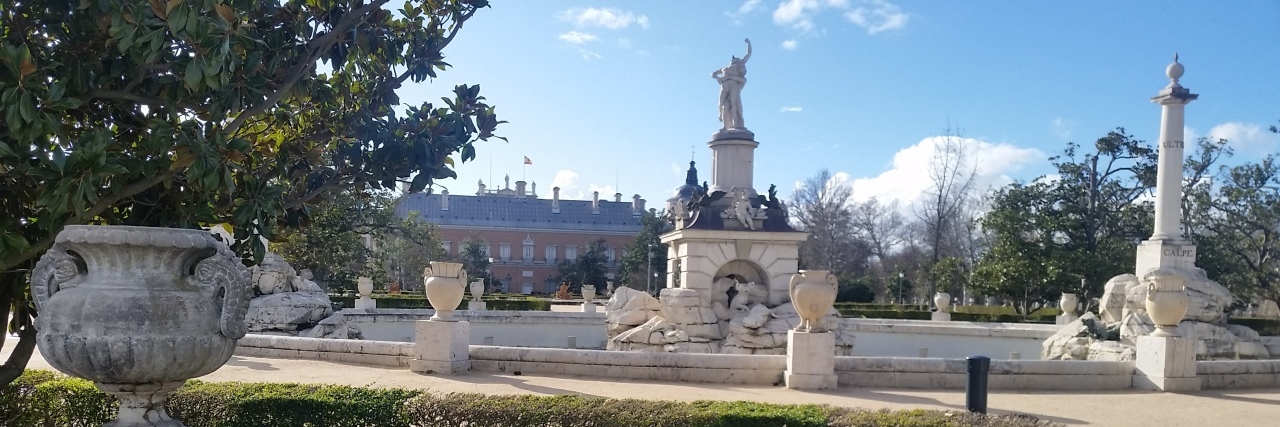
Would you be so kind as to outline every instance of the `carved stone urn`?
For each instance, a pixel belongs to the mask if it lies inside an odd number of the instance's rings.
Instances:
[[[36,319],[38,349],[51,366],[69,375],[93,381],[98,388],[120,400],[118,417],[105,425],[115,427],[184,426],[166,413],[165,406],[167,395],[188,379],[213,373],[232,356],[237,340],[246,334],[245,316],[252,293],[249,271],[227,247],[207,231],[199,230],[120,226],[67,226],[31,272],[32,294],[40,314]]]
[[[485,291],[485,284],[484,279],[477,279],[470,283],[469,287],[472,297],[473,301],[480,301]]]
[[[1165,269],[1157,269],[1147,274],[1143,279],[1147,286],[1147,292],[1145,307],[1148,315],[1157,328],[1151,335],[1158,337],[1178,337],[1177,327],[1187,313],[1189,305],[1189,299],[1184,286],[1185,278],[1176,271]]]
[[[951,304],[951,296],[946,292],[937,292],[934,297],[933,301],[938,312],[948,312]]]
[[[583,298],[585,302],[589,303],[593,301],[595,297],[595,285],[583,285],[581,288],[581,293]]]
[[[837,280],[835,276],[824,270],[802,270],[791,276],[789,291],[792,304],[802,320],[794,330],[808,332],[824,332],[821,326],[822,320],[830,311],[833,306],[837,293]]]
[[[454,312],[464,297],[464,286],[467,282],[467,274],[461,263],[445,262],[430,262],[431,266],[426,268],[424,272],[425,291],[429,302],[436,312],[429,320],[440,321],[455,321]]]
[[[604,295],[611,298],[615,290],[615,286],[613,282],[614,281],[607,281],[606,284],[606,295]]]
[[[362,298],[370,298],[371,294],[373,291],[373,280],[369,277],[359,277],[357,280],[358,290]]]
[[[1060,307],[1064,314],[1069,315],[1074,315],[1078,305],[1078,296],[1074,293],[1062,293],[1060,301]]]

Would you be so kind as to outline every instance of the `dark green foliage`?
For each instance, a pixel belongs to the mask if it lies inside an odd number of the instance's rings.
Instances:
[[[837,302],[864,303],[872,303],[875,299],[875,294],[872,287],[862,281],[845,276],[840,276],[838,283],[838,291],[836,299]]]
[[[1227,322],[1231,324],[1246,326],[1252,329],[1263,336],[1280,336],[1280,319],[1256,318],[1232,317]]]
[[[489,269],[490,259],[490,255],[487,249],[488,243],[476,234],[473,234],[463,241],[458,256],[465,270],[468,274],[469,280],[484,279],[487,288],[494,285],[492,275]]]
[[[654,214],[646,212],[640,216],[641,230],[627,247],[621,261],[621,268],[619,276],[619,285],[648,292],[648,287],[651,283],[656,290],[665,287],[668,245],[660,243],[660,235],[665,233],[671,229],[671,224],[663,219],[665,213]],[[646,274],[657,274],[651,280]]]
[[[262,383],[210,383],[191,381],[170,395],[167,407],[170,414],[192,427],[455,427],[464,425],[470,427],[763,427],[884,426],[945,427],[956,426],[1026,427],[1053,426],[1029,416],[990,416],[922,410],[898,411],[874,411],[814,405],[784,405],[749,402],[698,401],[686,403],[682,402],[592,398],[573,395],[547,396],[494,396],[475,394],[434,395],[415,390],[362,388],[345,386]],[[115,416],[117,404],[115,399],[97,390],[90,382],[44,371],[28,371],[12,384],[0,388],[0,425],[14,427],[72,426],[96,427]]]
[[[605,239],[598,239],[587,242],[585,250],[579,253],[576,259],[572,261],[567,260],[559,264],[559,282],[567,282],[570,286],[570,293],[579,294],[582,285],[594,285],[598,292],[603,292],[606,287],[606,265],[607,261]]]

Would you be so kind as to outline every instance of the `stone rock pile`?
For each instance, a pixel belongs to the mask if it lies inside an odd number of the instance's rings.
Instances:
[[[341,316],[335,316],[328,296],[323,289],[310,279],[308,270],[299,275],[280,255],[268,252],[260,265],[251,268],[251,281],[256,296],[250,300],[246,320],[249,332],[320,338],[361,339],[361,333],[358,328],[345,324]]]
[[[1099,317],[1089,313],[1064,327],[1042,344],[1042,360],[1134,360],[1137,337],[1150,334],[1156,328],[1144,309],[1148,288],[1133,273],[1113,277],[1106,285]],[[1187,270],[1186,291],[1189,297],[1189,308],[1178,328],[1179,336],[1197,339],[1197,360],[1246,359],[1267,359],[1272,357],[1256,332],[1245,326],[1227,324],[1227,310],[1233,301],[1232,294],[1221,285],[1209,279],[1202,268]]]

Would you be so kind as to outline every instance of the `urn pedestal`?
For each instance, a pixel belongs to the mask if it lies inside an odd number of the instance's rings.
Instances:
[[[936,310],[931,313],[931,321],[951,321],[951,315],[950,311],[951,303],[951,296],[945,292],[937,292],[934,297],[933,300]]]
[[[473,311],[482,311],[487,309],[487,304],[483,301],[481,299],[485,291],[485,284],[484,279],[476,279],[468,286],[472,295],[472,300],[468,301],[468,310]]]
[[[798,330],[788,331],[787,358],[787,367],[783,378],[788,389],[836,389],[838,378],[834,371],[835,359],[835,338],[833,333],[827,332],[802,332]]]
[[[428,300],[436,313],[430,319],[434,321],[450,322],[455,321],[454,312],[462,301],[464,296],[464,285],[467,280],[467,274],[461,263],[443,262],[430,262],[431,266],[425,269],[424,276],[425,290]]]
[[[1063,293],[1059,303],[1062,312],[1063,313],[1056,317],[1055,323],[1059,325],[1064,325],[1072,323],[1080,317],[1075,314],[1078,304],[1078,296],[1073,293]]]
[[[585,313],[595,313],[597,308],[594,303],[595,295],[595,285],[582,285],[581,291],[584,302],[582,306],[582,311]]]
[[[373,290],[373,282],[371,278],[367,277],[359,277],[357,280],[358,290],[361,296],[361,297],[354,302],[354,308],[361,309],[372,309],[376,308],[376,300],[370,297]]]
[[[36,318],[37,344],[43,356],[56,370],[94,382],[99,389],[120,399],[119,416],[105,425],[114,427],[183,426],[181,422],[170,417],[164,407],[167,395],[188,379],[213,373],[232,356],[237,340],[246,334],[244,319],[251,294],[248,271],[226,245],[204,230],[116,226],[68,226],[57,236],[53,245],[31,271],[31,291],[40,315]]]

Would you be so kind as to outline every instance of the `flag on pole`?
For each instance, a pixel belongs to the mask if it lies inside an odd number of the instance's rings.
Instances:
[[[526,156],[523,159],[523,164],[527,165],[531,165],[532,163],[531,159]]]

